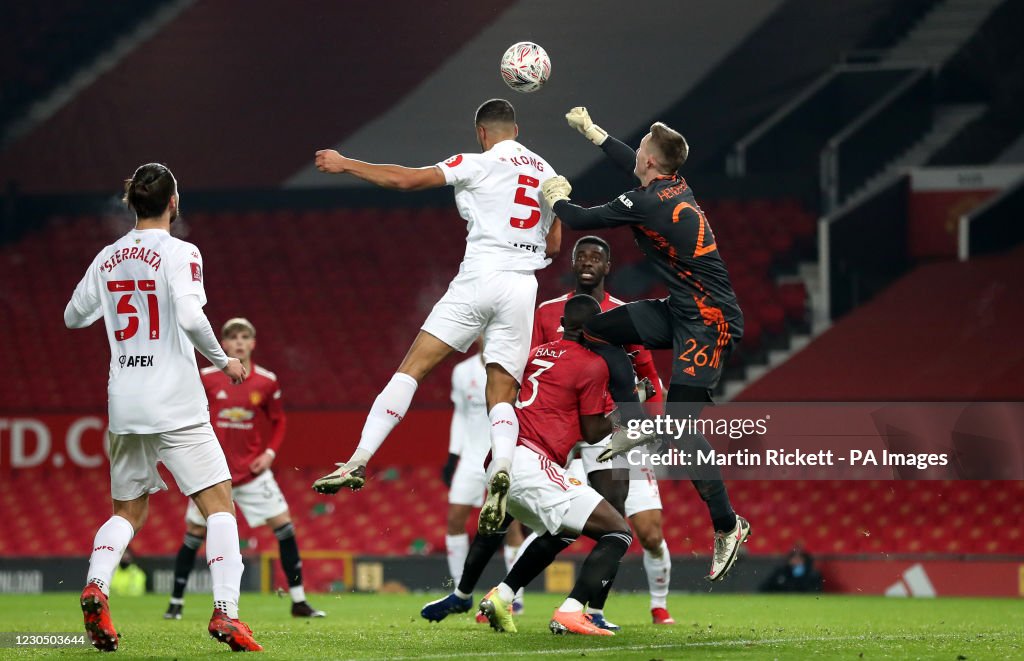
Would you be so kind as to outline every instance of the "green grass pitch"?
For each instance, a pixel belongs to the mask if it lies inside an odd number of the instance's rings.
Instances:
[[[485,625],[477,625],[469,615],[452,616],[438,625],[421,620],[418,609],[433,595],[312,595],[310,602],[329,613],[324,620],[292,620],[287,599],[272,595],[242,595],[242,616],[254,629],[269,659],[411,659],[559,657],[625,659],[804,659],[808,657],[846,659],[1024,659],[1024,601],[1009,599],[892,599],[862,596],[808,596],[672,595],[668,603],[678,625],[657,627],[650,624],[646,595],[612,595],[606,615],[625,628],[616,637],[555,636],[546,629],[550,613],[562,597],[528,592],[526,614],[518,620],[519,634],[495,634]],[[208,595],[190,595],[182,621],[164,621],[165,596],[112,599],[113,618],[122,636],[118,657],[184,659],[230,654],[228,648],[209,639],[205,631],[211,608]],[[33,595],[0,595],[0,632],[83,631],[76,593]],[[0,658],[81,657],[98,653],[90,647],[58,650],[0,649]]]

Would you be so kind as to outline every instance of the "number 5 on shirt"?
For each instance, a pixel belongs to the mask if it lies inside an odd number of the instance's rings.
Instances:
[[[539,180],[533,177],[526,175],[519,175],[518,180],[519,187],[516,190],[514,201],[517,204],[527,207],[531,209],[529,217],[524,219],[512,217],[509,224],[514,228],[523,229],[530,229],[537,225],[541,218],[540,205],[537,196],[537,190],[539,186]]]

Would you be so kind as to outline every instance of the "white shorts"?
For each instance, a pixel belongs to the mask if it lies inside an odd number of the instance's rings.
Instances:
[[[656,474],[651,467],[645,466],[630,467],[630,482],[625,504],[625,514],[627,518],[646,510],[663,510]],[[582,458],[574,460],[570,465],[569,470],[570,474],[582,480],[587,480],[586,476],[597,470],[610,469],[609,462],[600,463],[596,461],[596,457],[607,444],[608,438],[603,441],[592,445],[583,445],[580,449]],[[616,463],[615,468],[621,467]]]
[[[520,382],[529,356],[538,281],[532,271],[497,271],[493,272],[461,272],[452,280],[446,293],[435,305],[421,328],[463,354],[480,335],[484,336],[484,364],[497,363]]]
[[[479,508],[483,505],[486,487],[486,474],[483,464],[484,456],[464,455],[460,459],[452,478],[448,499],[449,504],[460,505],[466,505]]]
[[[627,519],[640,512],[651,510],[663,510],[657,479],[653,470],[649,467],[644,466],[633,470],[625,503],[625,512]],[[646,479],[634,479],[638,470]]]
[[[232,498],[241,511],[250,527],[258,527],[266,524],[269,519],[284,513],[288,510],[288,506],[271,470],[268,469],[251,481],[240,486],[232,488]],[[189,499],[185,517],[186,522],[205,527],[206,521],[193,499]]]
[[[126,501],[167,489],[157,470],[157,463],[162,462],[171,473],[182,493],[189,496],[211,486],[231,479],[225,456],[211,424],[207,422],[173,431],[151,434],[109,434],[111,473],[111,495],[113,499]]]
[[[509,510],[512,516],[539,533],[545,530],[553,535],[562,532],[579,535],[594,510],[603,499],[594,489],[545,457],[523,446],[517,446],[513,459],[509,497]]]

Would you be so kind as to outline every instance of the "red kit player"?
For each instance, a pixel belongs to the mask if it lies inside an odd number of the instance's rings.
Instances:
[[[209,368],[202,370],[202,381],[210,406],[211,419],[231,472],[233,498],[252,528],[268,524],[278,539],[281,563],[288,582],[292,601],[291,614],[296,617],[324,617],[324,613],[311,607],[306,601],[302,580],[301,561],[288,506],[270,468],[284,439],[286,418],[282,405],[280,386],[274,373],[252,363],[252,353],[255,347],[255,328],[246,318],[233,318],[222,327],[222,346],[227,354],[240,360],[249,373],[241,385],[234,385],[218,370]],[[190,503],[185,515],[187,530],[176,560],[174,588],[165,619],[181,619],[186,585],[198,550],[206,535],[206,521],[194,504]],[[264,416],[271,428],[270,439],[265,441],[256,425],[258,416]]]

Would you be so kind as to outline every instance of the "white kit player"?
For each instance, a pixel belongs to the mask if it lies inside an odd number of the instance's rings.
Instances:
[[[485,459],[490,448],[489,438],[490,426],[485,401],[486,372],[483,359],[482,342],[480,342],[481,351],[455,365],[452,374],[451,398],[454,408],[450,431],[449,461],[442,473],[449,486],[447,528],[445,540],[448,565],[456,596],[463,586],[469,591],[459,602],[463,613],[472,607],[471,591],[480,573],[475,567],[468,571],[474,578],[467,579],[467,586],[461,585],[471,547],[466,525],[472,509],[482,507],[486,485]],[[503,542],[506,570],[510,570],[522,542],[522,531],[517,522],[513,521],[507,532],[498,539],[474,540],[474,545],[482,556],[484,565]],[[522,594],[518,594],[512,607],[520,613],[523,607]],[[425,609],[424,617],[430,619],[432,612],[429,604]]]
[[[165,166],[153,163],[141,166],[125,184],[125,203],[137,214],[136,228],[98,253],[77,286],[64,313],[67,328],[84,328],[103,318],[111,350],[108,386],[112,516],[100,527],[93,544],[86,584],[80,599],[86,627],[94,646],[103,651],[116,651],[119,637],[111,620],[108,602],[110,581],[126,547],[147,519],[149,494],[167,489],[156,468],[159,461],[169,469],[182,492],[192,498],[207,520],[207,559],[212,578],[214,610],[208,629],[210,635],[236,650],[262,651],[248,626],[238,619],[238,603],[243,566],[231,493],[231,477],[225,457],[213,430],[195,356],[196,348],[236,384],[247,376],[240,360],[226,356],[202,309],[206,302],[202,259],[196,246],[169,236],[170,225],[178,217],[179,199],[175,177]]]
[[[512,105],[503,99],[491,99],[476,110],[475,127],[482,154],[458,154],[436,165],[418,168],[368,163],[344,157],[333,149],[316,152],[316,167],[326,173],[346,173],[382,187],[403,190],[419,190],[453,185],[457,208],[467,223],[467,248],[459,272],[425,321],[397,372],[373,403],[354,454],[334,472],[315,481],[314,488],[321,493],[335,493],[343,487],[358,489],[365,483],[367,462],[406,414],[419,383],[452,351],[466,352],[476,338],[483,334],[487,400],[492,457],[488,494],[480,513],[479,528],[485,535],[495,532],[503,521],[510,482],[509,472],[520,428],[513,405],[528,357],[537,287],[535,271],[547,266],[557,253],[561,236],[560,223],[539,193],[541,184],[556,174],[548,163],[516,141],[518,130]]]

